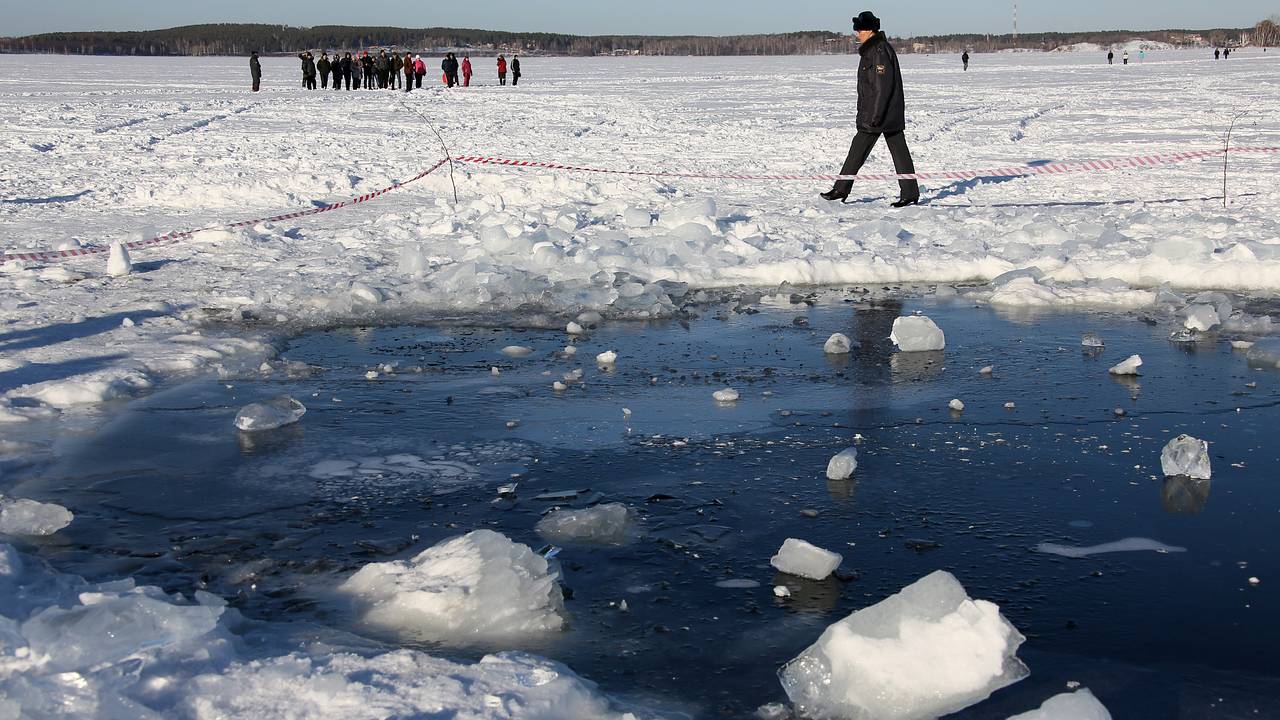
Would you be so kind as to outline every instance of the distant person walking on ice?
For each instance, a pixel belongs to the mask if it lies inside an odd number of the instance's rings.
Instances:
[[[966,49],[962,55],[961,59],[962,61],[964,71],[967,71],[969,64],[970,57]]]
[[[1219,49],[1215,47],[1214,56],[1215,60],[1219,60],[1221,54]]]
[[[1224,49],[1223,54],[1223,58],[1224,60],[1229,59],[1229,56],[1231,52],[1231,47],[1230,49],[1229,47]]]
[[[262,73],[258,52],[252,51],[249,63],[251,74],[253,92],[259,92],[260,88]]]
[[[507,63],[503,55],[499,55],[497,59],[497,70],[500,85],[504,86],[506,85],[507,71]]]
[[[857,130],[840,175],[856,175],[882,134],[890,151],[897,174],[915,173],[914,165],[905,138],[905,100],[898,59],[885,34],[880,31],[880,20],[868,10],[853,19],[860,57],[857,79]],[[919,203],[919,188],[917,180],[901,179],[899,183],[901,196],[891,206],[902,207]],[[845,201],[852,190],[854,180],[842,179],[837,181],[832,189],[820,196],[829,201]]]
[[[511,62],[512,84],[514,86],[518,85],[519,80],[521,77],[521,64],[518,55],[514,55]]]
[[[1109,49],[1107,56],[1107,60],[1109,65],[1113,65],[1114,57],[1114,52]]]
[[[461,65],[461,69],[464,87],[469,87],[473,71],[472,65],[468,55],[464,55]]]
[[[1122,53],[1122,64],[1127,66],[1129,59],[1129,54],[1127,50]]]

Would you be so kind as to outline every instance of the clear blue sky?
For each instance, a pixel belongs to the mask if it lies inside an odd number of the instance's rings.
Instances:
[[[884,20],[886,31],[899,36],[958,32],[1003,33],[1012,30],[1013,0],[858,0],[854,3],[831,0],[545,0],[398,0],[373,4],[355,0],[0,0],[0,35],[12,36],[63,30],[122,30],[153,29],[208,22],[260,22],[305,26],[334,24],[415,27],[439,26],[591,34],[702,34],[716,35],[818,29],[848,32],[852,14],[869,8]],[[1020,0],[1019,28],[1022,32],[1130,29],[1245,27],[1280,11],[1279,0]]]

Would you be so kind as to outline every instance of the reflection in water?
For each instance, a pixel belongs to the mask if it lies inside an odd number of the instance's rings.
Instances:
[[[296,423],[275,430],[253,433],[240,431],[236,432],[236,438],[237,444],[242,454],[247,455],[265,454],[282,450],[302,440],[305,432],[301,424]]]
[[[854,501],[857,488],[857,481],[852,478],[841,480],[827,479],[827,489],[830,496],[833,500],[844,503]]]
[[[1196,479],[1186,476],[1172,476],[1165,478],[1161,495],[1162,506],[1167,513],[1174,514],[1197,514],[1203,509],[1207,502],[1211,487],[1211,481],[1207,479]]]
[[[928,352],[901,352],[893,354],[890,359],[890,365],[894,383],[922,382],[934,379],[941,373],[945,363],[945,351],[930,351]]]
[[[815,581],[784,573],[777,573],[771,581],[772,586],[786,585],[791,594],[786,598],[776,598],[776,601],[784,605],[791,611],[813,613],[826,613],[835,608],[843,592],[844,584],[832,575],[821,581]]]
[[[1127,389],[1129,392],[1131,399],[1136,401],[1140,396],[1142,388],[1140,383],[1135,376],[1129,375],[1121,375],[1109,374],[1113,382]]]

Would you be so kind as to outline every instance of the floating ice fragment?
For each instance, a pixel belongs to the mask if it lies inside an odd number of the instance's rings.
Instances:
[[[370,370],[365,373],[364,377],[368,380],[376,380],[379,376],[379,372],[376,370]]]
[[[576,347],[572,345],[569,345],[564,348],[564,354],[567,356],[572,356],[576,355],[577,351]]]
[[[893,324],[890,340],[896,344],[901,351],[908,352],[939,351],[945,349],[945,336],[942,330],[927,316],[919,315],[896,318]]]
[[[1217,309],[1213,305],[1201,304],[1196,304],[1186,307],[1184,325],[1188,330],[1203,332],[1218,326],[1221,322]]]
[[[556,575],[550,571],[546,558],[496,532],[479,530],[437,544],[408,560],[368,564],[338,587],[340,593],[350,597],[365,624],[413,637],[453,643],[527,636],[558,630],[562,627],[563,599]]]
[[[234,421],[235,427],[242,431],[251,432],[271,430],[297,422],[307,411],[306,407],[299,401],[287,395],[282,395],[263,403],[254,403],[241,408]]]
[[[617,351],[610,350],[597,354],[596,359],[597,364],[605,366],[610,366],[615,364],[618,356],[616,352]]]
[[[739,398],[739,392],[731,387],[713,392],[713,397],[717,402],[724,403],[735,403]]]
[[[513,345],[505,347],[501,350],[502,354],[515,358],[521,358],[529,356],[534,352],[532,347]]]
[[[826,473],[829,480],[845,480],[851,477],[857,466],[857,452],[856,448],[849,448],[833,456],[829,461]]]
[[[1138,368],[1142,366],[1143,362],[1140,356],[1135,354],[1120,363],[1109,369],[1109,373],[1113,375],[1124,376],[1134,376],[1138,375]]]
[[[770,562],[773,567],[782,572],[814,580],[823,580],[832,573],[839,565],[842,560],[841,555],[813,545],[803,540],[792,538],[787,538],[777,553],[772,557]]]
[[[131,318],[125,317],[121,322],[121,326],[125,328],[130,328],[135,327],[135,322]]]
[[[1166,545],[1152,539],[1135,537],[1097,545],[1084,547],[1057,544],[1053,543],[1041,543],[1033,548],[1036,552],[1074,558],[1081,558],[1093,555],[1118,552],[1151,551],[1162,553],[1184,552],[1186,548]]]
[[[851,350],[851,343],[848,337],[841,333],[835,333],[828,339],[824,345],[824,351],[826,354],[837,355],[849,354]]]
[[[1247,350],[1253,347],[1255,343],[1251,341],[1232,340],[1230,344],[1233,350]]]
[[[1211,468],[1207,442],[1187,435],[1183,434],[1167,442],[1161,453],[1161,465],[1164,476],[1187,476],[1194,479],[1211,479]]]
[[[728,589],[751,589],[760,587],[760,582],[749,579],[736,578],[719,581],[715,583],[716,587]]]
[[[784,585],[778,585],[773,587],[773,592],[776,597],[783,598],[789,597],[791,593],[788,587]]]
[[[949,572],[936,571],[874,606],[858,611],[827,628],[818,641],[778,671],[784,689],[803,716],[849,720],[924,720],[946,715],[985,699],[993,692],[1028,676],[1027,668],[1015,655],[1024,638],[1000,613],[995,603],[970,599],[958,581]]]
[[[553,390],[557,392],[562,392],[566,390],[568,386],[562,381],[554,381],[553,384]]]
[[[540,520],[534,529],[547,540],[558,542],[570,542],[575,541],[599,544],[618,545],[624,544],[631,539],[633,524],[632,512],[624,505],[617,502],[579,510],[559,510],[551,512]]]
[[[122,242],[116,241],[111,244],[107,266],[107,274],[116,277],[128,275],[132,272],[132,265],[130,255],[127,249]]]
[[[1084,332],[1081,337],[1081,346],[1087,348],[1101,348],[1106,345],[1100,336],[1093,332]]]
[[[979,374],[988,376],[992,375],[994,371],[994,366],[985,366],[979,370]]]
[[[576,322],[570,321],[566,326],[566,332],[571,335],[582,335],[585,331],[583,327]]]
[[[1038,709],[1012,716],[1007,720],[1112,720],[1112,716],[1107,710],[1088,689],[1083,688],[1074,692],[1059,694],[1048,699]]]
[[[965,404],[959,399],[952,399],[948,405],[950,409],[956,412],[962,412],[965,408]]]
[[[56,504],[46,503],[25,499],[10,501],[0,498],[0,533],[16,536],[49,536],[64,528],[73,520],[74,516],[67,508]]]
[[[599,326],[603,321],[603,317],[599,312],[593,311],[584,311],[577,316],[576,321],[585,328],[593,328]]]

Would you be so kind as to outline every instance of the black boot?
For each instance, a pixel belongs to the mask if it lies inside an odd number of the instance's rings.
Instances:
[[[820,194],[820,197],[829,201],[844,201],[849,195],[853,186],[853,180],[837,180],[830,191]]]
[[[891,204],[892,207],[897,208],[901,208],[920,203],[918,197],[912,197],[910,198],[901,198],[897,201]]]

